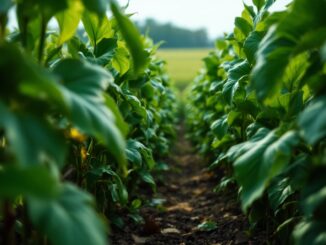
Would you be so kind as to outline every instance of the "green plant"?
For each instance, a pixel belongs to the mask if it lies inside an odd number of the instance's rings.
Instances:
[[[21,243],[60,244],[107,244],[108,222],[118,224],[118,211],[124,209],[136,213],[140,205],[135,206],[137,185],[145,181],[155,190],[155,182],[151,174],[156,165],[155,160],[167,153],[174,135],[172,124],[174,120],[174,95],[169,86],[169,79],[165,72],[164,62],[155,57],[156,48],[149,39],[142,37],[134,26],[114,1],[109,2],[113,15],[110,20],[106,15],[108,4],[104,1],[82,1],[64,0],[54,1],[24,0],[20,1],[2,0],[0,4],[0,74],[1,78],[0,101],[0,225],[2,233],[0,243],[9,244]],[[8,30],[8,11],[15,5],[18,30]],[[59,30],[48,24],[53,17],[57,21]],[[77,31],[80,20],[85,28]]]
[[[201,152],[214,159],[211,168],[223,165],[227,176],[234,178],[239,186],[240,197],[243,210],[248,215],[252,225],[258,225],[267,220],[266,230],[285,243],[292,239],[297,244],[325,244],[325,216],[322,208],[326,200],[323,194],[325,184],[321,176],[325,174],[325,113],[324,98],[326,23],[323,14],[326,9],[326,2],[320,1],[294,0],[285,11],[269,14],[268,9],[274,1],[266,1],[253,1],[254,6],[245,5],[241,17],[236,17],[234,32],[223,39],[216,41],[216,50],[205,59],[205,70],[197,78],[190,94],[191,102],[188,120],[189,134]]]

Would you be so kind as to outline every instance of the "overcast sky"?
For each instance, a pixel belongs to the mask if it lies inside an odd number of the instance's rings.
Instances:
[[[179,26],[194,29],[205,27],[207,29],[210,36],[212,38],[222,35],[223,33],[232,31],[234,19],[235,17],[240,15],[243,8],[243,0],[161,0],[130,0],[130,4],[128,9],[128,13],[136,13],[133,17],[134,20],[142,20],[150,17],[162,22],[171,22]],[[290,0],[278,0],[273,6],[272,10],[279,10],[283,9],[285,5],[292,1]],[[128,0],[118,0],[123,6]],[[246,4],[252,2],[251,0],[245,0]]]

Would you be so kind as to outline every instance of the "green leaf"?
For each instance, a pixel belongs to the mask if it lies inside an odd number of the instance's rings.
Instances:
[[[101,17],[93,13],[86,11],[84,11],[82,18],[83,25],[91,43],[94,48],[94,51],[96,54],[97,50],[97,45],[102,39],[107,38],[112,38],[114,34],[110,22],[106,16]]]
[[[26,168],[12,167],[7,166],[0,170],[0,198],[15,198],[20,195],[24,197],[35,197],[43,199],[48,199],[56,197],[59,192],[60,188],[59,181],[51,174],[49,170],[42,166],[30,166]]]
[[[116,124],[120,131],[126,137],[129,131],[129,125],[127,124],[122,116],[116,103],[113,99],[113,98],[106,94],[104,94],[105,100],[105,102],[108,108],[110,108],[110,109],[114,115]]]
[[[120,45],[116,50],[115,54],[112,61],[112,66],[119,72],[120,76],[122,76],[127,72],[129,71],[130,67],[130,60],[128,50],[124,47]]]
[[[132,112],[138,114],[141,118],[146,119],[147,119],[147,115],[146,110],[142,105],[140,101],[136,96],[132,95],[125,95],[126,100],[131,107],[132,108]]]
[[[83,3],[86,9],[88,9],[88,10],[96,13],[97,14],[101,15],[105,15],[106,10],[107,10],[108,1],[106,0],[82,0]]]
[[[113,62],[113,59],[117,49],[117,40],[114,38],[103,38],[97,45],[94,53],[96,57],[93,57],[93,55],[88,56],[87,59],[90,62],[101,66],[104,67],[108,66],[109,64]]]
[[[265,128],[261,128],[257,129],[255,127],[256,133],[250,132],[249,136],[253,134],[252,138],[251,138],[247,141],[243,143],[241,143],[237,145],[232,146],[228,151],[226,155],[228,159],[230,162],[234,162],[237,158],[245,153],[254,147],[257,143],[258,142],[264,139],[270,132],[270,130]],[[260,125],[256,126],[259,127],[259,126]]]
[[[16,159],[21,166],[35,165],[50,161],[54,161],[57,165],[62,166],[66,155],[67,149],[64,138],[59,135],[57,131],[50,127],[49,123],[40,117],[36,117],[31,114],[26,114],[22,112],[11,112],[4,104],[0,102],[0,128],[4,129],[9,143],[9,149],[14,155]]]
[[[255,62],[256,58],[256,54],[260,43],[264,36],[262,32],[253,31],[255,32],[251,32],[247,38],[244,43],[244,51],[248,60],[250,64],[253,64]]]
[[[326,97],[324,96],[314,100],[302,113],[299,118],[299,125],[302,129],[302,134],[306,141],[310,144],[315,144],[326,136]]]
[[[129,139],[128,139],[127,143],[126,152],[127,158],[131,163],[135,164],[135,165],[140,167],[142,163],[142,157],[140,153],[140,150],[143,146],[140,142],[135,140]]]
[[[106,230],[105,226],[93,209],[93,200],[90,195],[80,190],[76,187],[70,184],[65,184],[59,197],[56,199],[50,201],[34,198],[28,198],[28,205],[29,215],[33,224],[50,239],[51,244],[58,245],[73,245],[77,244],[84,245],[94,244],[103,245],[108,244]],[[60,230],[60,235],[58,235],[58,230]]]
[[[225,135],[227,133],[228,127],[228,120],[227,115],[225,115],[223,116],[215,121],[214,121],[210,127],[210,128],[217,137],[218,139],[222,139]]]
[[[282,77],[287,65],[289,62],[289,58],[293,50],[294,42],[285,39],[277,38],[276,28],[270,28],[270,29],[262,41],[257,54],[257,61],[255,66],[252,72],[252,84],[256,90],[257,96],[261,100],[266,98],[267,96],[275,94],[275,93],[280,86],[280,81]]]
[[[253,0],[254,5],[257,7],[258,11],[260,11],[260,9],[264,6],[265,2],[265,0]]]
[[[325,221],[326,217],[326,212],[325,208],[326,202],[326,181],[324,177],[325,171],[325,167],[320,167],[311,171],[308,181],[306,182],[301,195],[302,200],[301,204],[304,214],[308,217],[314,217],[315,220]]]
[[[324,17],[324,11],[326,8],[326,2],[317,0],[295,0],[293,5],[287,13],[276,26],[271,27],[268,33],[263,40],[259,49],[257,64],[253,71],[252,77],[253,83],[257,91],[257,95],[260,100],[264,99],[268,96],[274,94],[277,89],[280,85],[282,76],[287,66],[291,59],[290,58],[298,53],[317,48],[323,44],[323,40],[326,36],[324,31],[322,31],[326,25],[326,21]],[[319,30],[323,32],[318,34]]]
[[[145,167],[149,169],[152,169],[155,165],[155,161],[154,161],[152,153],[150,149],[146,147],[140,142],[136,140],[130,139],[128,139],[127,144],[127,149],[126,151],[128,160],[135,164],[138,167]],[[146,166],[142,166],[143,161],[145,164],[146,162]]]
[[[138,172],[139,175],[141,179],[145,182],[149,184],[154,191],[156,190],[156,185],[155,181],[153,177],[150,173],[151,172],[149,172],[145,170],[142,170]]]
[[[122,14],[119,8],[115,2],[111,0],[111,9],[114,16],[119,26],[119,29],[125,41],[132,57],[133,61],[133,66],[135,74],[138,75],[143,71],[147,64],[148,60],[148,55],[145,50],[141,36],[139,32],[133,23],[129,19],[129,18]]]
[[[286,200],[286,199],[294,193],[294,191],[291,186],[288,178],[275,178],[268,189],[268,192],[269,202],[274,211],[275,212]]]
[[[299,142],[299,137],[294,131],[290,131],[283,135],[282,137],[278,138],[274,130],[261,140],[256,142],[253,147],[238,158],[234,163],[236,180],[242,187],[242,191],[241,196],[243,209],[246,211],[251,204],[261,196],[269,184],[273,177],[277,176],[289,162],[291,158],[293,149]]]
[[[222,92],[226,99],[230,103],[240,99],[237,97],[240,97],[242,101],[243,100],[246,94],[242,85],[241,82],[246,80],[251,70],[251,68],[247,60],[242,61],[240,60],[242,62],[237,62],[228,72],[228,79],[224,85],[223,84],[223,88]]]
[[[31,58],[22,53],[18,47],[12,44],[6,43],[0,43],[0,53],[2,54],[0,57],[0,74],[4,74],[1,77],[1,87],[0,94],[2,98],[11,98],[19,93],[28,96],[36,98],[39,100],[45,101],[54,99],[58,103],[64,107],[60,90],[57,85],[55,77],[46,70],[33,62]],[[12,67],[16,67],[13,71]]]
[[[78,25],[81,19],[83,10],[83,7],[80,1],[69,1],[69,8],[66,10],[57,14],[56,18],[58,22],[60,30],[60,35],[58,40],[58,44],[61,45],[67,41],[72,37],[73,37],[78,27]]]
[[[102,183],[105,179],[105,175],[109,175],[109,176],[114,178],[114,184],[109,184],[111,181],[108,183],[109,187],[111,191],[111,195],[113,196],[113,200],[118,201],[119,201],[120,204],[125,205],[128,203],[128,192],[119,175],[110,168],[112,167],[106,166],[101,166],[103,167],[99,167],[92,170],[88,173],[89,177],[89,178],[92,182],[96,182],[98,181]],[[91,184],[97,188],[97,186],[92,183]]]
[[[213,221],[208,221],[210,220],[206,221],[205,221],[198,225],[197,228],[198,230],[203,231],[212,231],[217,229],[218,227],[217,228],[217,223]]]
[[[236,17],[235,22],[235,26],[242,32],[245,37],[247,37],[250,33],[251,32],[253,27],[252,26],[246,19],[240,17]]]
[[[63,88],[62,88],[65,101],[69,109],[68,116],[73,123],[75,125],[84,132],[96,137],[100,142],[106,145],[111,154],[115,156],[119,163],[121,168],[125,170],[126,161],[125,160],[125,143],[123,138],[115,123],[115,119],[111,111],[105,103],[105,98],[103,95],[104,92],[113,81],[112,75],[102,68],[100,67],[76,60],[67,59],[60,62],[54,69],[54,73],[58,75],[62,80],[63,84]]]
[[[301,222],[296,226],[294,231],[293,232],[293,236],[295,241],[294,245],[304,245],[308,244],[315,245],[322,245],[326,243],[326,222],[324,221],[316,221],[310,220],[309,219]]]

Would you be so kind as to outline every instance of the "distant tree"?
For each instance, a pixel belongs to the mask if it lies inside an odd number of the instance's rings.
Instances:
[[[189,48],[212,47],[214,43],[208,38],[207,30],[203,28],[196,30],[191,30],[173,25],[172,23],[160,23],[153,19],[147,19],[143,22],[138,22],[136,23],[139,29],[143,34],[147,34],[156,42],[165,41],[161,48]]]

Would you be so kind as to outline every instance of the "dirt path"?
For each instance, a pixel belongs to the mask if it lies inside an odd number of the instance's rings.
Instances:
[[[142,214],[146,221],[145,225],[127,225],[123,231],[115,231],[111,242],[118,245],[131,244],[148,244],[152,245],[167,244],[183,245],[218,244],[263,244],[263,237],[253,239],[249,239],[247,233],[249,226],[239,207],[236,197],[236,190],[231,190],[221,193],[214,193],[213,190],[218,182],[216,175],[204,169],[203,161],[199,156],[195,154],[190,144],[184,137],[183,127],[179,128],[179,139],[173,151],[172,156],[168,161],[172,169],[164,175],[164,182],[158,184],[157,197],[162,198],[166,200],[160,209],[147,207],[142,209]],[[197,226],[208,220],[216,228],[209,231],[205,229],[199,229]]]

